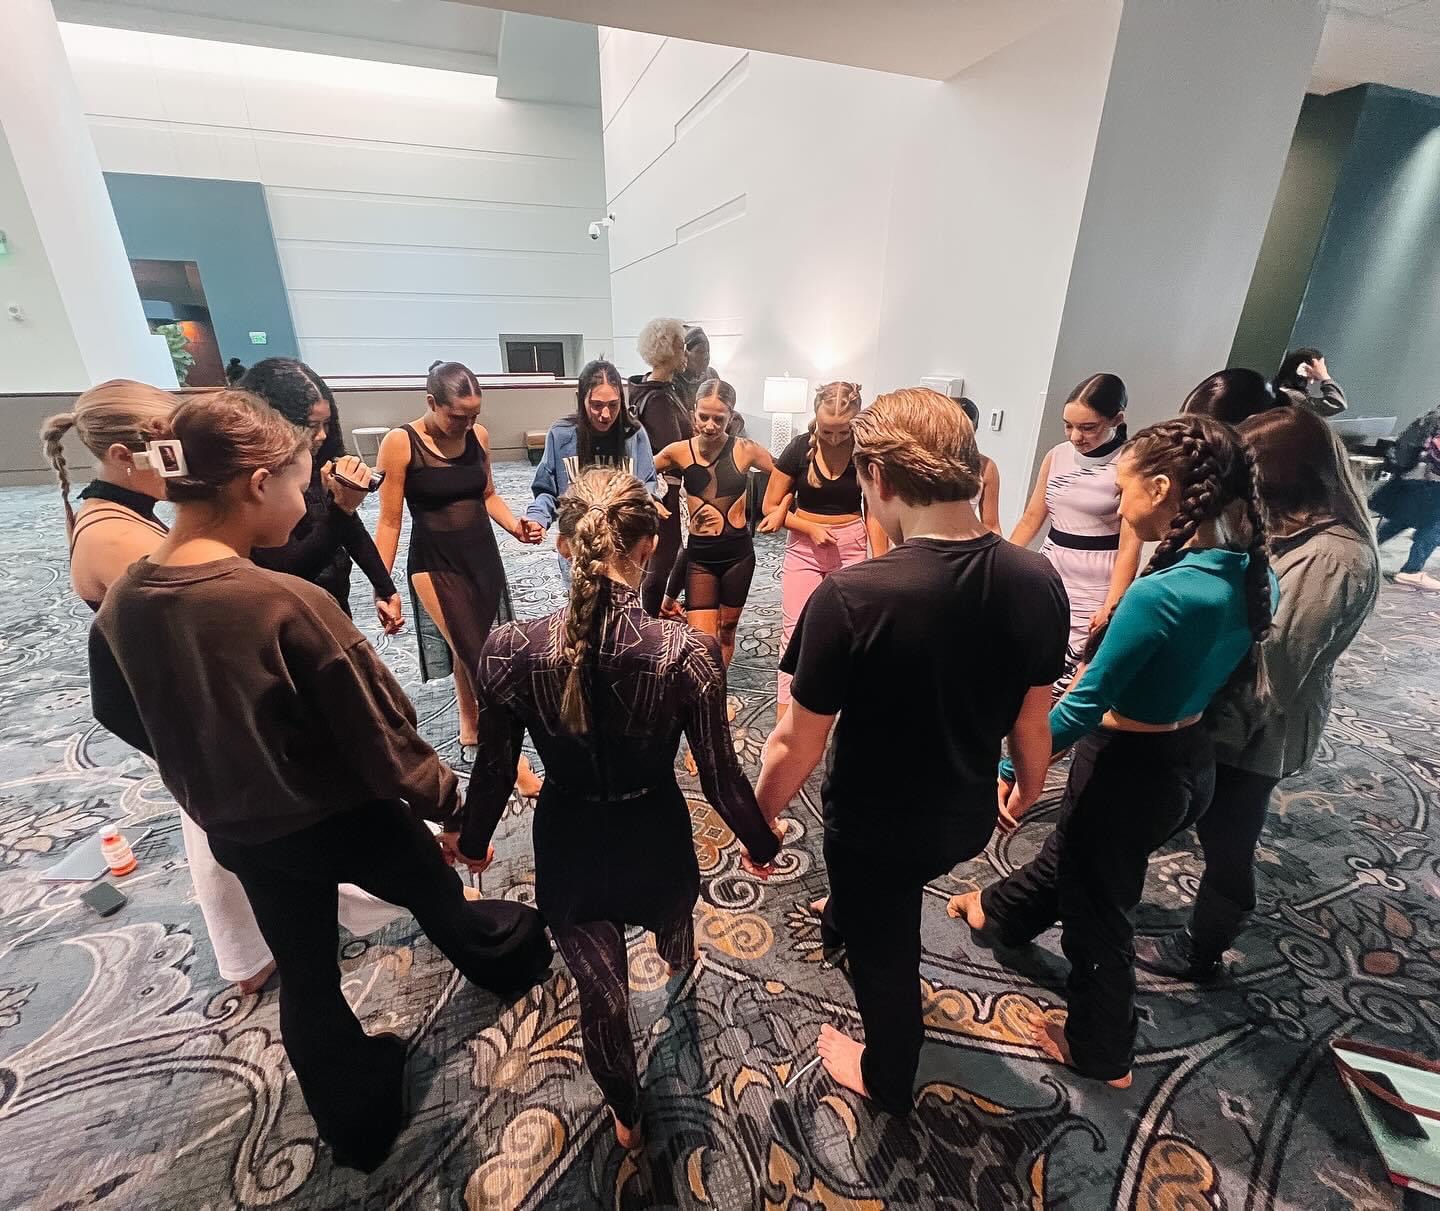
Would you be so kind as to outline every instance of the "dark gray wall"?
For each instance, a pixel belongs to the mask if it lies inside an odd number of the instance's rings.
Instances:
[[[1293,345],[1313,345],[1326,351],[1332,372],[1346,389],[1354,415],[1398,417],[1401,425],[1440,403],[1440,377],[1436,371],[1436,352],[1440,347],[1440,98],[1370,85],[1340,179],[1291,339]]]
[[[1312,345],[1324,351],[1332,373],[1346,390],[1352,416],[1397,417],[1397,428],[1440,403],[1435,351],[1440,345],[1440,99],[1372,84],[1327,97],[1307,99],[1230,361],[1272,372],[1286,348]]]
[[[300,356],[262,186],[257,183],[160,176],[108,173],[104,174],[126,251],[131,258],[197,262],[223,361],[236,356],[247,364],[266,356]],[[250,344],[250,331],[266,331],[269,343],[261,347]]]
[[[1326,96],[1310,95],[1305,99],[1230,356],[1228,365],[1258,369],[1267,376],[1273,374],[1286,352],[1298,316],[1341,173],[1368,90],[1363,86]]]

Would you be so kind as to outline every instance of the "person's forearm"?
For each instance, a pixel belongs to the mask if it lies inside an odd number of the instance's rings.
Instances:
[[[519,525],[508,505],[497,492],[493,492],[486,498],[486,509],[491,519],[508,533],[514,536]]]
[[[375,532],[375,544],[386,570],[393,575],[395,560],[397,556],[401,526],[399,519],[391,521],[382,515]]]
[[[783,527],[806,536],[811,536],[815,527],[816,523],[800,519],[797,514],[792,511],[785,514],[782,521]]]
[[[540,524],[544,529],[548,530],[554,521],[557,511],[557,500],[555,496],[547,492],[538,493],[526,510],[525,517]]]
[[[1013,544],[1027,548],[1039,533],[1044,523],[1043,519],[1034,519],[1027,513],[1020,520],[1011,534],[1009,541]]]
[[[1023,716],[1018,719],[1008,739],[1010,758],[1015,783],[1019,789],[1023,802],[1028,806],[1036,801],[1042,793],[1051,758],[1052,741],[1048,719],[1043,716],[1036,720],[1028,720]]]
[[[789,806],[823,756],[826,736],[822,735],[817,742],[802,744],[789,724],[794,715],[792,711],[777,726],[767,743],[764,764],[756,789],[757,802],[767,821],[772,822]]]
[[[1142,545],[1137,539],[1132,542],[1122,541],[1122,545],[1118,553],[1104,607],[1106,611],[1113,611],[1126,591],[1135,579],[1138,573]]]
[[[378,599],[387,601],[396,596],[397,590],[389,571],[378,551],[377,545],[357,515],[352,515],[353,525],[349,527],[346,539],[346,548],[353,560],[371,584],[374,594]]]

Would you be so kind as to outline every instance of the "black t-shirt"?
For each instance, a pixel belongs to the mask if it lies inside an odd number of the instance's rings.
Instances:
[[[821,487],[815,488],[808,482],[810,435],[807,431],[796,436],[775,460],[776,469],[793,480],[796,508],[821,516],[843,516],[861,513],[861,491],[853,460],[849,461],[841,475],[832,480],[827,478],[821,465],[816,466],[816,475]]]
[[[986,845],[996,823],[996,764],[1028,690],[1055,681],[1064,669],[1070,610],[1060,578],[1045,558],[993,536],[961,541],[914,538],[883,556],[835,572],[815,590],[802,612],[779,667],[793,676],[792,698],[811,712],[839,716],[823,793],[827,838],[884,858],[934,856],[938,870],[975,855]]]
[[[590,458],[583,469],[594,467],[626,467],[625,448],[625,437],[622,424],[617,421],[609,430],[603,433],[592,432],[590,436]]]

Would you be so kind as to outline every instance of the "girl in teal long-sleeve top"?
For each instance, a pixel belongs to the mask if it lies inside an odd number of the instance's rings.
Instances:
[[[1059,919],[1062,947],[1072,967],[1067,984],[1069,1015],[1063,1028],[1047,1020],[1035,1023],[1035,1043],[1050,1058],[1118,1087],[1128,1087],[1136,1034],[1133,919],[1151,853],[1207,809],[1214,787],[1214,747],[1200,717],[1215,694],[1235,675],[1247,675],[1257,644],[1270,625],[1274,594],[1251,456],[1232,428],[1193,414],[1146,429],[1124,450],[1117,471],[1121,515],[1144,541],[1160,543],[1146,571],[1123,596],[1082,678],[1050,714],[1053,750],[1075,750],[1059,823],[1033,861],[983,892],[954,897],[949,911],[1005,945],[1027,944]],[[1032,804],[1021,799],[1009,768],[1001,764],[1000,821],[1011,826]]]

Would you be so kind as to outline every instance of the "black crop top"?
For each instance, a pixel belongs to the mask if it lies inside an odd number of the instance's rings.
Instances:
[[[776,469],[792,479],[796,508],[818,516],[844,516],[862,513],[861,492],[853,460],[849,461],[841,474],[833,479],[827,477],[821,464],[817,460],[816,477],[821,483],[818,488],[811,485],[808,479],[809,467],[810,433],[802,432],[793,439],[775,460]]]

